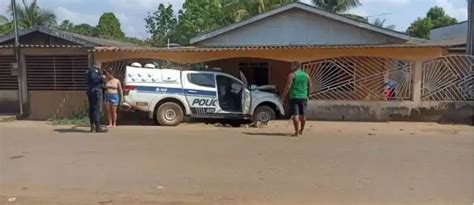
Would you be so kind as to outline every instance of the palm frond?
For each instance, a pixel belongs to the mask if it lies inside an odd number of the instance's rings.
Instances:
[[[386,19],[376,18],[372,24],[373,25],[377,27],[382,28],[393,30],[394,30],[396,26],[394,25],[390,25],[386,26],[385,23],[386,23]]]
[[[52,26],[56,24],[56,17],[54,12],[48,9],[43,9],[39,7],[36,0],[32,0],[30,1],[26,0],[22,0],[20,4],[16,5],[16,10],[18,22],[20,28],[27,28],[35,26]],[[8,12],[12,13],[11,6]]]
[[[361,5],[360,1],[358,0],[312,0],[313,4],[325,10],[338,13],[343,12]]]

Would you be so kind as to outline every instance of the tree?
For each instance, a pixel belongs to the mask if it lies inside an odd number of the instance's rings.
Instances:
[[[114,14],[114,13],[110,12],[106,12],[100,17],[99,22],[96,28],[97,30],[97,34],[101,37],[113,39],[122,39],[126,36],[125,35],[121,29],[121,25],[119,21]]]
[[[243,0],[223,0],[222,3],[222,8],[223,12],[225,15],[226,19],[230,22],[238,22],[250,17],[251,15],[251,10],[253,9],[250,9],[249,1]]]
[[[427,12],[426,17],[422,18],[418,18],[417,20],[413,22],[407,30],[407,32],[410,36],[422,38],[429,39],[430,33],[431,30],[437,28],[452,25],[457,23],[457,20],[455,18],[448,16],[445,12],[443,8],[439,7],[433,7]]]
[[[427,18],[431,19],[431,20],[433,24],[433,29],[450,25],[455,24],[457,23],[457,19],[454,18],[447,15],[446,14],[443,8],[439,7],[434,7],[430,9],[427,14]]]
[[[60,29],[64,31],[68,31],[70,32],[88,36],[97,36],[97,32],[95,27],[88,24],[83,24],[75,25],[69,20],[63,20],[59,26],[59,30]]]
[[[83,35],[90,36],[98,36],[96,28],[88,24],[78,24],[80,25],[75,25],[71,31],[71,32]]]
[[[173,10],[172,5],[168,5],[166,8],[163,4],[160,4],[155,12],[149,13],[146,19],[145,18],[146,23],[146,27],[148,31],[152,36],[152,41],[154,46],[166,46],[168,39],[175,42],[172,35],[175,28],[178,23]]]
[[[52,26],[56,25],[56,16],[51,10],[47,9],[43,9],[39,7],[36,0],[32,0],[30,3],[26,0],[22,0],[22,5],[18,4],[16,7],[17,12],[18,26],[23,29],[32,27],[37,26]],[[11,5],[9,11],[11,15],[12,13]]]
[[[232,23],[241,21],[253,16],[284,6],[290,3],[296,2],[298,0],[224,0],[222,3],[224,12],[227,16],[227,18],[231,20]]]
[[[336,13],[339,13],[347,11],[352,8],[354,8],[361,5],[361,4],[359,0],[312,0],[313,4],[325,10]]]
[[[11,22],[6,16],[0,15],[0,36],[2,35],[6,35],[12,32],[13,28],[12,20]]]
[[[431,20],[427,18],[418,18],[416,21],[411,24],[407,31],[408,34],[413,37],[417,37],[427,39],[429,39],[430,31],[433,27],[433,24]]]
[[[68,20],[63,20],[60,25],[59,28],[62,30],[69,31],[73,31],[74,25],[73,23]]]
[[[221,2],[218,0],[186,0],[183,5],[183,9],[178,12],[178,23],[175,30],[173,31],[172,35],[176,42],[182,45],[186,45],[189,44],[189,39],[199,34],[211,31],[223,26],[228,25],[227,19],[222,11],[221,6]]]
[[[382,28],[393,30],[394,30],[396,26],[394,25],[389,25],[387,26],[385,25],[386,19],[376,18],[374,22],[371,24],[377,27]]]
[[[167,39],[174,43],[185,45],[189,44],[189,40],[194,36],[220,28],[246,19],[251,17],[297,1],[298,0],[186,0],[183,4],[182,9],[178,11],[177,17],[175,16],[171,6],[160,5],[155,12],[149,13],[146,19],[148,32],[152,35],[152,40],[155,45],[162,46],[166,44]]]

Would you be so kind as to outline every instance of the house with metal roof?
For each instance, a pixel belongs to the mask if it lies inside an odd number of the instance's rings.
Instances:
[[[98,43],[90,47],[77,42],[72,44],[81,46],[82,51],[88,50],[90,59],[95,63],[114,69],[119,77],[124,71],[124,66],[133,61],[164,61],[186,66],[197,64],[205,68],[220,68],[225,72],[238,76],[241,71],[253,85],[274,84],[281,93],[286,82],[291,62],[300,62],[304,70],[312,77],[314,89],[309,104],[309,118],[327,120],[376,120],[423,119],[438,120],[453,103],[470,103],[474,98],[469,93],[469,79],[473,78],[471,72],[464,72],[474,61],[469,57],[442,57],[448,52],[446,46],[410,37],[405,34],[364,23],[302,3],[293,3],[229,26],[191,38],[189,47],[159,48],[145,47],[107,43]],[[43,100],[35,98],[35,88],[43,89],[42,96],[46,93],[54,95],[54,99],[60,99],[64,95],[72,96],[80,93],[79,88],[65,91],[58,83],[53,84],[58,88],[47,90],[35,82],[45,83],[27,75],[24,86],[29,90],[30,108]],[[63,113],[70,113],[74,111],[61,111],[65,109],[74,110],[59,100],[56,107]],[[26,63],[25,73],[32,72],[34,65]],[[95,43],[94,39],[80,38],[88,43]],[[397,86],[387,91],[387,83]],[[24,61],[28,62],[28,56],[38,57],[34,55],[25,55]],[[428,111],[429,118],[425,118],[424,111]],[[44,61],[37,61],[37,66]],[[446,69],[454,71],[446,73]]]
[[[313,79],[315,90],[311,95],[309,110],[311,119],[336,120],[373,120],[424,119],[424,110],[436,110],[438,118],[430,116],[431,120],[439,118],[446,107],[442,102],[466,102],[472,100],[468,87],[464,86],[470,75],[457,75],[456,73],[466,69],[470,61],[469,57],[447,58],[442,57],[447,53],[446,46],[411,37],[405,34],[364,23],[302,3],[294,3],[217,30],[191,38],[191,47],[165,49],[161,48],[97,48],[92,51],[96,62],[101,63],[119,62],[128,59],[159,59],[185,64],[202,64],[208,67],[216,67],[237,76],[240,72],[244,73],[252,84],[274,84],[281,92],[285,85],[290,69],[290,63],[294,61],[302,63],[304,69]],[[386,84],[390,82],[397,84],[395,90],[387,94]],[[448,79],[455,80],[456,83],[441,84]],[[449,68],[456,72],[449,74],[443,73]]]
[[[253,46],[290,45],[349,45],[362,44],[369,45],[406,43],[413,39],[405,34],[391,30],[374,26],[366,23],[357,21],[335,13],[330,12],[302,3],[294,3],[232,25],[191,39],[192,44],[201,47]]]
[[[22,82],[19,89],[17,76],[11,74],[11,64],[15,61],[14,54],[14,34],[0,37],[0,113],[17,113],[19,109],[18,96],[18,90],[22,90],[24,102],[24,108],[30,119],[47,119],[56,116],[69,116],[79,111],[84,108],[84,97],[85,81],[84,74],[90,63],[88,50],[98,47],[137,47],[137,45],[125,42],[86,36],[44,27],[36,27],[25,30],[19,32],[20,37],[21,61],[19,66],[22,78],[20,82]]]

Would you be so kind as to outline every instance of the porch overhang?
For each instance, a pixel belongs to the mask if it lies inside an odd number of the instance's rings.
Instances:
[[[166,48],[132,47],[96,47],[88,51],[93,53],[97,63],[129,59],[155,59],[171,61],[176,63],[191,64],[223,59],[238,58],[257,58],[284,61],[297,61],[302,62],[320,59],[347,56],[367,56],[382,57],[412,60],[423,60],[442,56],[447,49],[443,46],[428,44],[386,44],[382,45],[294,45],[256,46],[234,47],[188,47]]]

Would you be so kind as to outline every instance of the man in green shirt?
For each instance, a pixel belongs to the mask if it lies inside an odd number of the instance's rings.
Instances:
[[[305,111],[306,113],[307,102],[311,93],[312,88],[312,84],[311,79],[308,74],[301,70],[301,65],[297,62],[293,62],[291,66],[292,70],[288,77],[287,83],[282,96],[282,102],[285,102],[288,95],[289,95],[289,108],[292,118],[295,130],[295,134],[292,136],[296,137],[303,134],[303,132],[306,122]]]

